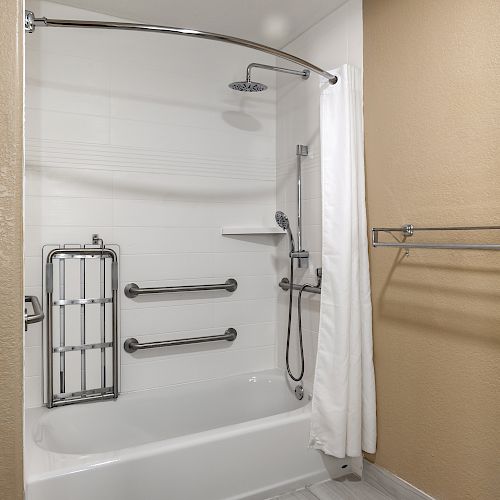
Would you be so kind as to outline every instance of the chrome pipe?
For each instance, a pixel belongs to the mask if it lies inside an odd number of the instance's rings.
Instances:
[[[176,286],[168,287],[159,287],[141,288],[135,283],[130,283],[125,286],[124,292],[127,297],[134,298],[140,295],[163,293],[173,293],[197,291],[218,290],[225,290],[229,292],[234,292],[237,288],[237,282],[234,278],[230,278],[225,283],[221,284],[195,285]]]
[[[330,84],[335,84],[339,80],[336,76],[329,73],[307,61],[287,53],[271,47],[241,38],[216,33],[201,31],[192,29],[172,27],[167,26],[105,21],[70,20],[64,19],[51,19],[44,17],[36,17],[32,11],[25,11],[25,31],[29,33],[33,32],[37,26],[42,27],[88,28],[93,29],[111,29],[152,32],[179,35],[216,41],[237,45],[249,48],[273,55],[289,61],[312,71],[327,79]]]
[[[101,343],[86,344],[78,345],[74,345],[59,347],[54,347],[53,350],[54,353],[67,352],[72,352],[79,351],[84,352],[88,350],[108,348],[113,346],[113,342],[99,342]]]
[[[118,319],[118,284],[117,286],[118,278],[118,264],[116,260],[113,264],[113,274],[116,278],[113,283],[112,297],[113,297],[112,315],[113,327],[112,336],[113,348],[112,352],[113,362],[112,370],[113,376],[113,397],[116,399],[119,395],[119,355],[118,342],[119,344]]]
[[[100,400],[115,399],[114,393],[110,392],[114,387],[109,386],[109,387],[79,391],[63,393],[54,395],[54,407],[59,406],[65,406],[77,403],[82,401],[87,402],[95,400]]]
[[[100,329],[100,333],[101,343],[105,343],[106,339],[106,308],[105,303],[100,303],[99,307]],[[105,260],[101,257],[100,264],[100,294],[101,298],[104,298],[106,294],[106,269]],[[100,357],[101,379],[101,388],[104,388],[106,385],[106,352],[105,347],[101,348]]]
[[[52,408],[54,405],[54,377],[53,338],[53,309],[51,305],[53,301],[53,264],[52,259],[48,258],[46,265],[46,273],[45,277],[46,283],[46,300],[47,308],[46,331],[46,351],[47,369],[46,373],[47,379],[47,396],[46,404],[48,408]]]
[[[247,66],[246,74],[246,78],[249,83],[251,80],[251,70],[254,68],[263,69],[278,72],[300,76],[304,79],[308,79],[310,75],[310,70],[296,70],[258,63],[252,63]]]
[[[130,354],[139,350],[163,347],[194,344],[218,341],[226,340],[227,341],[234,341],[237,337],[237,331],[233,328],[228,328],[223,335],[207,336],[189,338],[169,340],[154,342],[149,342],[141,343],[135,338],[128,338],[124,343],[124,350]]]
[[[80,386],[82,391],[86,391],[86,356],[87,354],[86,349],[82,349],[80,353]],[[84,303],[80,305],[80,342],[82,346],[86,345],[86,308]],[[86,297],[86,259],[80,259],[80,297]]]
[[[293,290],[297,290],[299,291],[303,289],[304,292],[307,292],[315,294],[321,294],[321,287],[319,286],[311,286],[307,285],[307,286],[302,285],[293,283],[292,286]],[[279,286],[282,290],[286,291],[290,290],[290,282],[288,278],[284,278],[280,281]]]
[[[59,306],[59,337],[60,347],[66,344],[66,310],[65,306]],[[66,392],[66,368],[65,364],[66,360],[65,352],[59,352],[59,376],[60,392],[62,393]],[[62,301],[65,299],[65,285],[66,281],[65,274],[66,260],[62,258],[59,262],[59,295]],[[50,307],[49,302],[47,302],[48,307]]]

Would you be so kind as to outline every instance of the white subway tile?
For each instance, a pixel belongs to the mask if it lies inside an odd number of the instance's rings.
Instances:
[[[28,226],[33,225],[56,226],[112,226],[112,200],[108,199],[80,198],[58,197],[50,197],[26,196],[26,203],[25,224]]]
[[[233,350],[230,346],[225,350],[189,357],[181,356],[171,358],[168,363],[161,361],[150,362],[142,364],[124,364],[122,368],[122,391],[127,392],[176,384],[223,377],[273,368],[274,362],[274,350],[273,346],[260,348],[240,350]]]
[[[214,322],[213,315],[213,306],[209,304],[198,303],[190,305],[172,305],[158,306],[153,308],[131,309],[122,311],[121,335],[127,337],[131,336],[135,337],[156,334],[165,334],[173,332],[199,330],[213,326]]]
[[[191,151],[197,154],[203,154],[209,151],[219,157],[229,150],[236,156],[239,153],[246,156],[251,156],[256,151],[261,152],[263,158],[274,157],[274,137],[264,134],[250,134],[237,130],[232,130],[230,142],[226,132],[215,130],[209,127],[199,127],[195,122],[189,126],[135,120],[110,118],[110,143],[115,146],[132,146],[132,147],[179,151]],[[194,136],[197,140],[193,141]]]
[[[44,196],[70,197],[77,198],[113,198],[113,176],[112,172],[98,171],[70,168],[58,168],[27,166],[26,171],[26,195],[39,197]]]
[[[69,112],[62,112],[43,110],[32,108],[27,108],[26,112],[29,118],[26,122],[26,138],[28,142],[31,139],[53,140],[65,142],[71,141],[98,144],[105,144],[109,142],[109,118],[101,116],[80,114]]]
[[[192,253],[203,251],[210,252],[214,251],[214,234],[215,230],[210,228],[202,228],[174,227],[167,228],[163,227],[117,227],[113,229],[114,241],[120,245],[122,255],[168,254],[172,254],[185,252]]]
[[[25,256],[24,261],[24,282],[26,288],[35,288],[40,289],[42,286],[42,262],[41,257],[31,257]]]
[[[35,346],[33,347],[26,347],[24,351],[25,355],[25,377],[31,377],[35,376],[42,377],[42,350],[41,346]]]
[[[216,303],[212,305],[215,323],[221,325],[234,325],[260,323],[274,323],[276,319],[276,307],[275,300],[269,299],[249,301],[235,301],[230,304],[224,303]]]
[[[25,408],[29,408],[42,406],[43,402],[43,386],[42,377],[38,376],[32,377],[25,377],[24,382],[24,402]]]
[[[202,175],[199,170],[191,170],[186,166],[185,175],[159,174],[149,173],[148,175],[132,172],[126,172],[114,175],[115,198],[122,199],[170,200],[185,202],[190,200],[194,202],[223,203],[269,203],[275,200],[275,184],[273,180],[232,179]],[[208,174],[210,174],[210,165],[207,165]]]
[[[109,111],[107,82],[108,78],[108,72],[107,65],[102,61],[54,53],[41,50],[32,51],[27,49],[26,56],[26,63],[27,107],[47,110],[77,113],[99,115],[105,115]]]

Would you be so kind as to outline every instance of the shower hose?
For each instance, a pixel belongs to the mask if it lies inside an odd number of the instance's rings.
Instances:
[[[290,278],[289,301],[287,337],[286,352],[286,366],[288,374],[292,380],[299,382],[303,379],[305,365],[304,360],[303,340],[302,329],[302,312],[301,310],[302,294],[305,288],[311,285],[305,284],[299,289],[297,309],[298,313],[298,331],[299,347],[301,364],[300,373],[297,377],[292,373],[289,362],[289,355],[291,331],[292,310],[293,300],[293,258],[290,258]]]

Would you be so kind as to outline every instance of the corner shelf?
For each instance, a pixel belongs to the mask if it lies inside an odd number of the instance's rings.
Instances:
[[[242,227],[237,227],[235,226],[231,227],[227,226],[221,228],[221,235],[252,235],[285,234],[285,231],[278,227],[272,226],[264,226]]]

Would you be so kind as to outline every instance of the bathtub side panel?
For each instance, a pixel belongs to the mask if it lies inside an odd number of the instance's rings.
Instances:
[[[157,500],[212,500],[252,498],[256,500],[319,480],[327,479],[330,475],[320,452],[308,448],[309,420],[307,414],[296,418],[278,418],[271,424],[249,430],[229,431],[216,440],[190,441],[189,445],[168,450],[157,449],[149,454],[98,465],[70,474],[55,475],[47,479],[32,481],[28,478],[26,500],[67,500],[70,491],[72,500],[136,500],[140,499]],[[334,466],[340,470],[342,461],[336,461]]]

